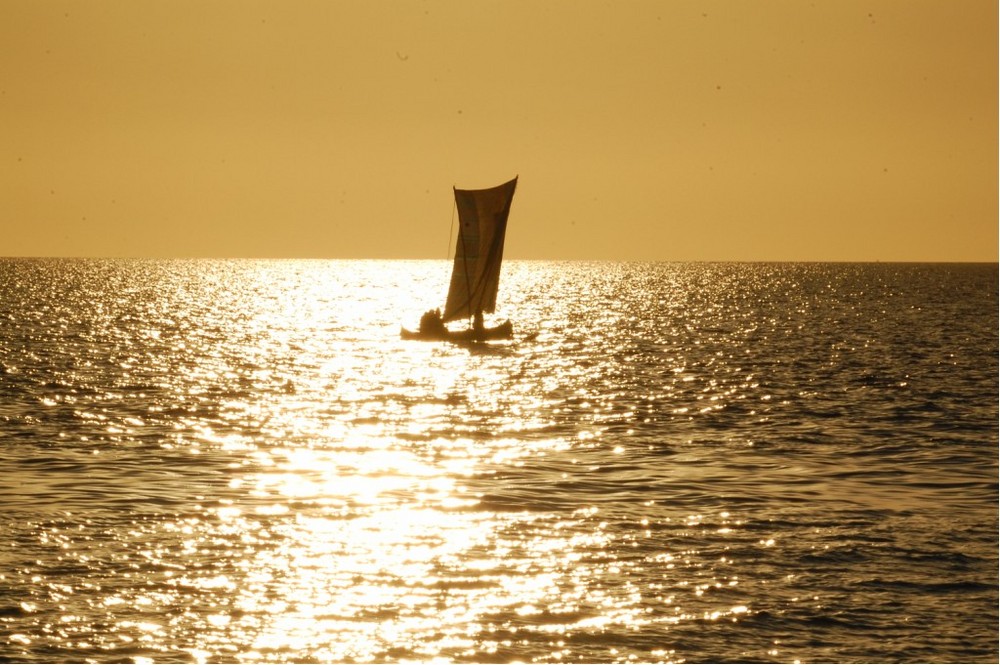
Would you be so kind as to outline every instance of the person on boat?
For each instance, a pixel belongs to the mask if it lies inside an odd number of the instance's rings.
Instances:
[[[473,321],[473,330],[476,336],[477,337],[482,338],[485,334],[485,328],[482,311],[476,311]]]
[[[421,318],[419,328],[421,333],[432,335],[439,335],[444,333],[445,329],[442,319],[440,309],[428,310]]]

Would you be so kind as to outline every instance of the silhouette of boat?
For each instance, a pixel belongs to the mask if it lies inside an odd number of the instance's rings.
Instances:
[[[423,315],[419,329],[415,331],[401,328],[401,339],[414,340],[477,342],[513,338],[513,326],[509,320],[494,327],[486,327],[483,323],[483,313],[493,313],[495,309],[507,222],[517,181],[516,177],[508,182],[492,188],[475,190],[453,189],[459,217],[459,229],[451,278],[444,311],[432,310]],[[471,322],[466,329],[450,330],[445,324],[462,319]]]
[[[407,340],[443,341],[462,342],[476,342],[513,339],[513,327],[510,321],[506,321],[496,327],[487,327],[479,331],[471,327],[459,330],[450,330],[446,328],[440,331],[412,331],[401,327],[401,338]]]

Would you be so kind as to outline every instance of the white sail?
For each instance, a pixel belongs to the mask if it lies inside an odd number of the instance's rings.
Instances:
[[[471,317],[478,313],[493,313],[495,308],[507,221],[517,181],[516,177],[511,181],[493,188],[478,190],[455,190],[456,203],[459,215],[459,229],[452,275],[443,318],[445,322]]]

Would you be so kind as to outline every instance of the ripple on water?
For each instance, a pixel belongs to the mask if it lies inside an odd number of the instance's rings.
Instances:
[[[504,314],[539,333],[532,342],[490,347],[402,343],[396,333],[446,290],[447,264],[439,262],[0,261],[0,645],[0,658],[36,662],[79,660],[256,661],[282,662],[427,660],[484,661],[996,661],[997,266],[509,263],[504,269]]]

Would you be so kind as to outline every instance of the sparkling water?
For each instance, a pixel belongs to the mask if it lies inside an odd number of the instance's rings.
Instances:
[[[0,267],[0,660],[35,662],[350,662],[424,660],[488,662],[923,661],[997,662],[998,265],[702,264],[506,262],[496,315],[514,321],[514,342],[460,345],[400,340],[399,327],[414,327],[423,311],[443,304],[451,264],[441,261],[174,261],[6,259]]]

